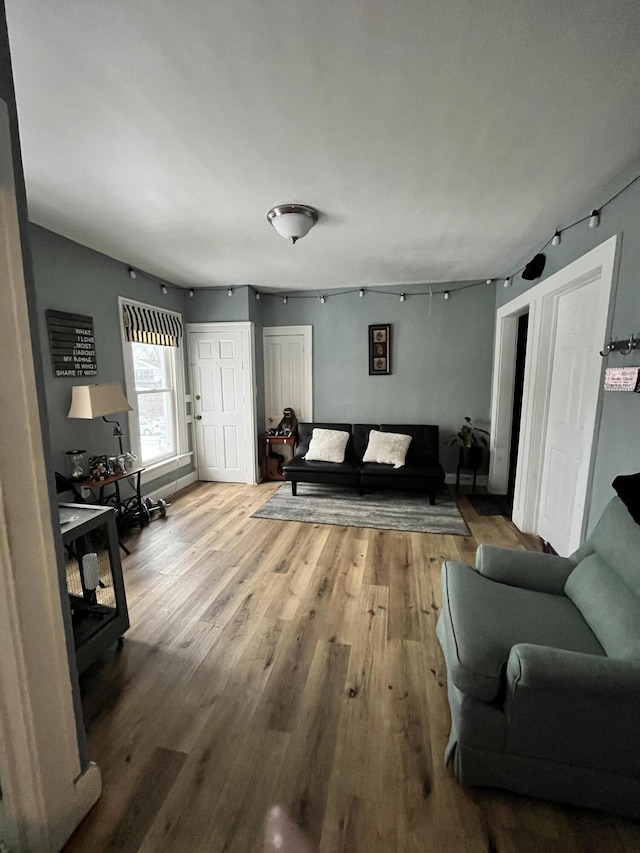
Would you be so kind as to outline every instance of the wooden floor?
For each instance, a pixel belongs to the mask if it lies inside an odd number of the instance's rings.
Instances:
[[[127,538],[132,554],[123,561],[132,626],[121,651],[93,668],[82,681],[90,757],[102,767],[104,794],[65,849],[71,853],[99,851],[126,853],[258,851],[265,812],[272,803],[283,803],[324,852],[369,853],[475,851],[507,853],[575,853],[579,851],[640,851],[640,824],[493,791],[462,790],[442,763],[449,725],[443,660],[434,634],[440,603],[440,565],[444,557],[471,561],[479,541],[524,547],[525,541],[504,517],[479,518],[463,498],[460,503],[472,537],[444,536],[260,520],[249,517],[278,485],[245,486],[199,483],[172,499],[168,517]]]

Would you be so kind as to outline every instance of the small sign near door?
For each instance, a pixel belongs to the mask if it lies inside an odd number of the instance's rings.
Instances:
[[[621,367],[617,368],[606,368],[604,386],[605,391],[624,391],[640,393],[640,368],[636,367]]]

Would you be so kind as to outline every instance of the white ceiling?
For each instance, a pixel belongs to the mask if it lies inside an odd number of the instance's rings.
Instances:
[[[35,222],[132,265],[186,286],[241,285],[309,289],[358,285],[469,280],[502,274],[583,206],[595,204],[594,193],[640,154],[640,2],[634,0],[246,0],[6,0],[30,215]],[[285,242],[265,220],[270,206],[293,201],[314,205],[322,213],[318,224],[295,247]]]

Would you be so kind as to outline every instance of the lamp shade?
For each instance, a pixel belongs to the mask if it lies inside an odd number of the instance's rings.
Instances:
[[[118,382],[108,384],[98,384],[72,387],[72,398],[68,418],[74,418],[91,419],[120,412],[130,411],[134,408],[129,404]]]
[[[267,214],[267,219],[281,236],[294,244],[299,239],[305,236],[318,219],[318,210],[307,205],[297,204],[287,204],[274,207]]]

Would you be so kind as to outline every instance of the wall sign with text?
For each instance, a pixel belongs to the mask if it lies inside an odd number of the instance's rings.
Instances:
[[[93,322],[92,317],[47,309],[46,313],[53,369],[55,377],[70,377],[74,378],[96,376],[97,372],[96,355]]]

